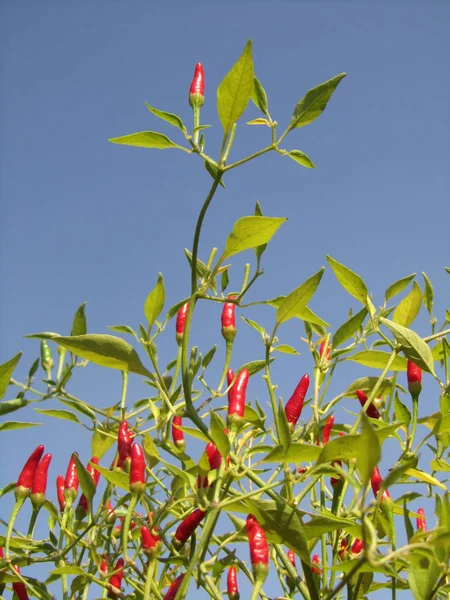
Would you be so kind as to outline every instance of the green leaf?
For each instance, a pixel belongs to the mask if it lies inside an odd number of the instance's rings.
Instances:
[[[152,470],[156,464],[158,464],[160,457],[158,450],[153,440],[149,434],[145,434],[143,442],[143,448],[149,465]]]
[[[74,316],[71,333],[71,336],[85,335],[87,332],[87,323],[86,319],[85,310],[86,302],[83,302],[77,310]]]
[[[347,360],[369,367],[383,370],[385,368],[388,361],[390,359],[391,353],[382,351],[369,350],[365,350],[348,357]],[[407,371],[407,360],[401,356],[396,356],[390,368],[393,371]]]
[[[274,462],[277,463],[283,462],[294,463],[305,462],[317,460],[323,448],[315,445],[299,443],[291,443],[287,449],[287,450],[281,445],[274,447],[262,461],[264,463]]]
[[[96,456],[100,460],[106,453],[116,442],[116,436],[108,435],[100,429],[96,429],[93,434],[91,442],[91,452],[92,456]]]
[[[225,292],[228,287],[229,283],[229,280],[228,269],[227,269],[223,271],[221,277],[221,288],[222,294]]]
[[[221,455],[226,458],[229,454],[230,450],[230,445],[228,437],[224,431],[224,427],[216,414],[212,410],[210,413],[210,426],[211,436]]]
[[[39,409],[35,408],[34,410],[40,414],[51,417],[59,419],[66,420],[80,424],[82,423],[76,415],[69,411],[58,409]]]
[[[336,517],[329,513],[326,514],[314,515],[308,522],[304,523],[304,532],[307,540],[311,540],[324,534],[334,531],[343,529],[355,537],[362,537],[362,529],[357,523],[349,519]]]
[[[220,84],[217,90],[217,106],[219,118],[223,127],[225,139],[227,137],[234,123],[238,121],[244,112],[252,95],[254,84],[254,74],[252,56],[252,43],[249,39],[242,54],[231,70],[225,77]]]
[[[440,459],[433,459],[430,463],[430,470],[438,472],[450,472],[450,464]]]
[[[396,391],[394,403],[394,408],[395,418],[399,421],[404,422],[406,428],[408,428],[411,422],[411,413],[409,410],[400,400],[397,392]]]
[[[246,368],[249,372],[250,376],[254,375],[258,372],[264,369],[266,365],[266,361],[264,360],[254,360],[256,361],[251,361],[243,365],[242,366],[238,371],[239,372]],[[269,359],[269,364],[273,362],[276,359],[272,357],[272,358]]]
[[[339,327],[333,336],[331,343],[331,348],[336,348],[338,347],[352,337],[355,332],[361,327],[366,317],[368,312],[366,308],[364,308],[347,320],[344,324]]]
[[[129,475],[121,471],[117,470],[112,471],[106,468],[96,464],[91,463],[93,468],[101,473],[106,480],[107,481],[115,486],[120,488],[129,493]]]
[[[422,369],[434,375],[434,360],[429,346],[413,331],[409,329],[384,318],[380,317],[380,321],[392,332],[396,340],[402,347],[402,349],[406,356]]]
[[[159,110],[151,106],[146,102],[145,104],[149,111],[156,116],[161,119],[167,122],[173,126],[176,127],[182,131],[186,130],[185,129],[184,125],[180,117],[174,114],[164,111]]]
[[[321,450],[321,452],[317,461],[317,465],[338,460],[347,460],[351,458],[358,458],[358,455],[361,450],[361,435],[343,435],[345,436],[335,438],[326,444]]]
[[[69,337],[58,336],[53,338],[55,342],[67,349],[75,355],[99,365],[109,368],[117,369],[142,375],[151,378],[151,374],[143,365],[137,353],[132,346],[120,338],[113,336],[102,334],[88,334],[79,336]]]
[[[360,437],[361,450],[357,459],[357,467],[362,477],[363,483],[367,483],[371,478],[375,466],[377,465],[381,458],[381,448],[376,434],[368,418],[365,413],[362,413],[362,433]]]
[[[262,118],[257,118],[247,122],[247,125],[264,125],[270,127],[271,127],[271,123],[266,119]]]
[[[264,335],[265,331],[265,329],[257,323],[254,321],[250,319],[248,319],[242,315],[240,315],[241,318],[244,322],[257,331],[262,335]]]
[[[81,462],[77,454],[73,454],[74,462],[75,460],[76,469],[81,489],[86,498],[91,503],[96,491],[96,487],[92,477]],[[93,466],[95,466],[94,463],[89,463]]]
[[[264,244],[268,243],[279,228],[286,220],[286,218],[279,218],[259,216],[248,216],[240,218],[234,225],[233,229],[226,241],[225,250],[219,262],[220,263],[227,258],[248,249],[255,248]]]
[[[108,141],[112,143],[140,147],[161,149],[174,148],[182,148],[173,142],[165,135],[157,132],[149,131],[144,131],[109,139]]]
[[[427,473],[415,468],[411,468],[406,471],[406,474],[419,480],[427,484],[432,485],[439,487],[445,491],[447,491],[447,487],[442,483],[438,480]]]
[[[279,440],[286,453],[288,449],[291,442],[291,435],[288,422],[286,417],[284,405],[280,398],[278,409],[277,430],[279,436]]]
[[[251,97],[253,102],[262,113],[269,117],[268,102],[267,95],[262,85],[255,75],[254,78],[254,84],[253,91]]]
[[[244,412],[244,419],[252,424],[257,426],[260,429],[264,431],[265,429],[264,425],[265,415],[263,419],[260,415],[256,410],[249,405],[246,405]]]
[[[414,561],[408,571],[408,581],[415,600],[429,600],[430,595],[436,584],[439,576],[441,575],[441,571],[436,560],[432,560],[417,553],[417,557],[414,557]],[[413,558],[411,555],[410,560]]]
[[[309,563],[310,557],[301,517],[300,512],[284,503],[266,502],[268,503],[258,502],[257,518],[266,533],[275,537],[279,543],[283,543],[293,550],[302,560]],[[255,501],[251,503],[254,505]]]
[[[255,254],[257,258],[257,260],[260,260],[262,255],[266,249],[267,248],[267,244],[262,244],[262,245],[255,248],[254,249]],[[263,216],[262,210],[259,201],[256,201],[254,212],[255,217],[256,216]]]
[[[70,400],[63,398],[58,399],[64,404],[92,419],[94,422],[96,419],[96,413],[86,402]]]
[[[403,298],[396,308],[392,317],[392,321],[407,328],[415,319],[419,313],[422,302],[422,293],[418,285],[415,281],[410,292],[405,298]]]
[[[417,273],[414,273],[401,279],[393,283],[386,289],[385,294],[385,300],[386,302],[390,299],[394,297],[404,290],[415,277]]]
[[[133,328],[127,325],[119,325],[117,326],[107,326],[107,330],[108,329],[115,332],[133,335],[137,340],[137,335]]]
[[[361,389],[368,394],[370,393],[375,386],[378,380],[378,377],[362,377],[354,381],[347,389],[344,396],[356,398],[356,390]],[[384,395],[391,392],[393,385],[392,381],[386,378],[382,383],[377,394]],[[397,384],[397,385],[402,391],[406,391],[406,390]]]
[[[205,159],[204,164],[205,168],[210,175],[214,180],[217,178],[218,174],[218,169],[217,164]],[[219,182],[220,185],[224,188],[226,187],[224,183],[222,177]]]
[[[321,280],[325,269],[322,267],[319,271],[312,276],[287,296],[281,303],[277,310],[276,317],[276,322],[277,326],[296,316],[301,309],[305,308],[315,292]]]
[[[217,349],[217,345],[214,345],[206,354],[202,360],[202,369],[206,369],[208,365],[209,365],[213,358]]]
[[[273,347],[272,347],[271,351],[273,352],[277,351],[285,354],[296,355],[297,355],[301,354],[297,351],[291,346],[287,344],[280,344],[280,345]]]
[[[0,431],[8,431],[12,430],[28,428],[42,425],[41,423],[21,422],[11,421],[8,421],[0,423]]]
[[[327,328],[331,325],[323,320],[311,310],[308,306],[305,306],[300,308],[295,317],[307,322],[320,328]]]
[[[189,435],[206,443],[210,441],[209,439],[204,433],[197,429],[184,426],[181,426],[177,425],[177,429],[178,429]]]
[[[5,396],[12,374],[22,355],[22,352],[20,352],[17,354],[7,362],[0,365],[0,400]]]
[[[297,150],[286,151],[286,155],[296,162],[304,167],[309,168],[317,168],[313,162],[306,154],[301,151],[296,149]]]
[[[345,290],[352,296],[364,305],[367,305],[368,290],[364,282],[360,276],[352,271],[347,267],[335,260],[331,256],[327,255],[326,257],[338,281]]]
[[[309,90],[306,94],[297,104],[292,115],[288,130],[304,126],[314,121],[324,110],[333,93],[340,82],[346,75],[346,73],[342,73],[329,80]]]
[[[8,401],[4,401],[0,403],[0,417],[5,415],[16,411],[28,405],[29,401],[23,398],[16,398]]]
[[[163,309],[165,300],[165,291],[163,277],[161,273],[159,273],[157,282],[155,286],[152,291],[148,295],[144,305],[144,313],[147,319],[150,328],[152,327],[155,321],[161,313]]]
[[[434,300],[434,290],[430,280],[426,274],[423,271],[422,274],[424,281],[424,304],[431,317],[432,316]]]
[[[69,565],[65,566],[59,567],[51,571],[50,573],[60,575],[81,575],[86,576],[86,573],[84,569],[75,565]]]

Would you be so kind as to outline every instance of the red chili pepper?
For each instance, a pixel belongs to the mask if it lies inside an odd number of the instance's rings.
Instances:
[[[162,545],[161,538],[156,535],[156,530],[155,526],[151,532],[149,528],[145,527],[141,527],[141,536],[142,548],[145,554],[151,558],[159,556],[161,549]]]
[[[330,433],[332,429],[334,422],[334,415],[331,415],[327,420],[324,427],[323,432],[323,443],[324,445],[328,443],[330,437]]]
[[[320,559],[318,554],[314,554],[313,558],[312,559],[312,563],[315,565],[319,565],[320,563]],[[312,573],[315,573],[320,576],[322,574],[322,570],[318,567],[313,566],[311,569]]]
[[[108,566],[109,562],[107,554],[106,556],[105,554],[99,568],[101,574],[107,574],[108,572]]]
[[[47,478],[49,465],[52,458],[52,454],[46,454],[39,463],[35,471],[33,481],[31,492],[31,500],[34,508],[41,507],[45,501],[45,494],[47,482]]]
[[[356,538],[351,548],[352,554],[358,554],[363,551],[364,547],[364,541],[358,538]]]
[[[184,432],[176,427],[178,426],[182,426],[182,417],[178,416],[174,416],[172,420],[172,436],[174,444],[178,448],[182,450],[184,449],[186,444],[184,437]]]
[[[16,483],[15,494],[16,499],[25,498],[31,493],[34,475],[44,450],[44,445],[39,445],[29,457],[22,470]]]
[[[182,547],[193,533],[207,513],[199,509],[195,509],[191,514],[186,517],[178,527],[175,533],[174,540],[174,545],[179,548]]]
[[[288,423],[294,428],[301,414],[304,402],[305,397],[309,386],[310,379],[308,374],[305,374],[301,379],[295,390],[293,394],[286,404],[285,408],[285,412]]]
[[[118,434],[118,449],[120,464],[126,465],[126,470],[128,470],[129,464],[131,457],[131,450],[132,442],[131,433],[128,427],[128,422],[125,420],[120,423]]]
[[[203,105],[204,101],[204,71],[203,67],[201,63],[197,63],[195,69],[194,76],[190,87],[189,94],[189,103],[191,107],[199,108]]]
[[[110,589],[108,593],[108,598],[113,600],[117,598],[121,588],[123,574],[124,558],[119,558],[115,566],[114,571],[118,571],[110,577],[109,582],[113,589]]]
[[[371,418],[378,419],[380,418],[380,414],[372,402],[371,402],[366,411],[367,416]],[[364,391],[359,389],[356,392],[359,401],[362,407],[364,407],[365,403],[367,402],[368,398]]]
[[[257,520],[255,516],[250,514],[246,520],[246,528],[249,541],[250,551],[250,556],[252,565],[253,575],[256,582],[263,582],[267,578],[269,567],[269,549],[264,530],[263,529]]]
[[[57,497],[61,513],[62,512],[64,512],[65,508],[64,481],[64,477],[62,475],[58,475],[56,481]]]
[[[209,464],[210,470],[219,469],[222,461],[222,456],[220,452],[213,442],[209,442],[206,446],[206,452]],[[199,488],[203,488],[208,486],[208,477],[203,477],[199,473],[197,480],[197,484]]]
[[[319,354],[320,358],[322,358],[324,354],[325,350],[326,340],[323,340],[320,345],[319,350]],[[330,360],[331,351],[331,347],[332,346],[328,345],[326,350],[326,354],[325,355],[327,360]]]
[[[338,551],[339,556],[343,559],[345,558],[345,556],[347,549],[347,542],[344,536],[341,541],[339,550]]]
[[[76,510],[76,515],[78,520],[82,520],[86,516],[88,512],[88,502],[84,492],[80,498],[79,503]],[[88,464],[86,470],[91,476],[96,488],[100,477],[100,472],[95,469],[91,464]],[[95,456],[91,458],[90,462],[95,464],[99,464],[99,459]]]
[[[418,397],[422,389],[422,372],[420,368],[412,361],[408,359],[407,366],[407,375],[408,389],[412,397]]]
[[[293,567],[296,567],[295,554],[293,550],[291,549],[289,549],[287,555],[288,558]]]
[[[230,600],[239,600],[240,598],[237,581],[237,572],[235,566],[230,566],[227,577],[227,593]]]
[[[163,600],[174,600],[184,578],[185,574],[184,573],[180,575],[172,582],[172,583],[168,590],[163,598]]]
[[[373,492],[376,498],[381,488],[382,483],[382,479],[381,475],[377,466],[375,466],[371,477],[371,484]],[[381,502],[382,501],[391,500],[391,497],[387,489],[383,491]]]
[[[133,443],[131,450],[130,481],[130,491],[134,493],[141,494],[145,492],[146,470],[146,465],[144,452],[142,448],[138,443]]]
[[[183,337],[185,329],[187,315],[189,307],[189,302],[186,302],[179,310],[177,315],[176,324],[176,338],[178,345],[182,344]]]
[[[231,302],[225,302],[223,308],[221,318],[222,330],[221,328],[222,335],[227,343],[231,343],[235,338],[236,334],[235,313],[236,304]],[[229,298],[232,299],[237,297],[233,295]]]
[[[243,369],[238,374],[235,382],[228,393],[228,405],[227,424],[230,429],[232,425],[239,425],[242,421],[244,415],[245,409],[246,391],[250,374],[248,369]],[[234,378],[234,373],[230,368],[227,373],[227,377],[228,385],[230,385]]]
[[[416,522],[417,528],[418,530],[427,531],[425,513],[423,508],[419,508],[417,512],[420,516],[421,517],[416,518]]]
[[[12,586],[15,593],[18,599],[19,600],[29,600],[29,597],[26,589],[26,585],[21,581],[17,582],[13,582]],[[13,567],[16,571],[16,572],[20,574],[20,569],[17,565],[13,565]]]
[[[74,453],[71,457],[69,463],[66,474],[64,484],[64,497],[67,502],[72,502],[76,497],[78,491],[79,483],[75,460],[74,459]]]

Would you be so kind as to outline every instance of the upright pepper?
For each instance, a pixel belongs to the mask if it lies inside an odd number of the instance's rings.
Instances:
[[[328,443],[330,436],[331,431],[334,423],[334,415],[330,415],[330,416],[327,420],[323,429],[322,440],[323,438],[323,443],[324,445]]]
[[[297,422],[300,417],[306,395],[308,390],[310,379],[308,374],[305,374],[301,379],[293,394],[286,404],[285,409],[286,418],[292,429],[296,426]]]
[[[131,450],[130,481],[130,491],[133,493],[142,494],[145,492],[146,470],[146,465],[144,452],[142,448],[138,443],[133,443]]]
[[[347,548],[347,542],[345,537],[341,539],[340,546],[340,547],[338,551],[339,556],[344,560],[346,558]]]
[[[235,312],[236,304],[231,302],[224,303],[221,317],[221,321],[222,329],[221,328],[222,335],[227,343],[233,342],[237,332],[236,328],[235,317]],[[232,295],[229,299],[233,299],[237,296]]]
[[[79,520],[81,520],[87,515],[88,511],[88,502],[84,492],[80,498],[78,506],[76,510],[76,515]],[[95,469],[91,464],[87,464],[89,465],[85,468],[90,475],[96,487],[97,487],[100,477],[100,472]],[[90,463],[98,464],[99,464],[99,459],[95,456],[91,458]]]
[[[101,577],[102,576],[106,575],[108,572],[108,566],[109,562],[108,557],[107,555],[104,555],[101,563],[99,569]]]
[[[173,581],[165,595],[164,594],[163,600],[174,600],[177,593],[180,587],[185,575],[185,573],[184,573],[180,575]]]
[[[321,565],[320,564],[320,559],[318,554],[314,554],[312,561],[313,565]],[[322,570],[319,567],[313,566],[312,567],[311,569],[312,573],[315,573],[320,576],[322,574]]]
[[[118,450],[121,467],[123,465],[128,472],[129,466],[131,458],[131,453],[132,439],[130,429],[129,431],[128,421],[124,420],[120,424],[118,432]]]
[[[207,513],[199,509],[195,509],[191,514],[186,517],[178,527],[175,534],[173,542],[176,547],[181,548],[185,544],[188,539],[194,532],[201,522]]]
[[[427,531],[425,513],[423,508],[419,508],[417,512],[420,516],[421,517],[416,518],[416,522],[417,528],[418,530]]]
[[[412,361],[408,359],[407,366],[407,375],[408,389],[412,397],[417,397],[420,395],[422,388],[422,372],[420,368]]]
[[[206,446],[206,452],[210,469],[211,470],[219,469],[222,461],[222,456],[220,452],[213,442],[209,442]],[[208,477],[203,477],[200,473],[197,478],[197,484],[199,488],[204,488],[208,486]]]
[[[144,526],[141,529],[141,541],[142,549],[147,556],[151,558],[158,557],[161,552],[162,542],[160,537],[156,533],[156,528],[154,527],[151,532],[150,529]]]
[[[293,568],[296,569],[296,565],[295,554],[293,550],[289,549],[287,553],[287,556]],[[295,587],[295,582],[293,578],[288,574],[286,577],[286,583],[288,587],[291,592],[292,593]]]
[[[246,528],[249,541],[250,551],[250,556],[255,583],[262,583],[267,577],[269,569],[269,549],[264,530],[259,523],[254,515],[250,514],[246,520]]]
[[[240,596],[238,588],[237,579],[237,572],[235,566],[230,566],[227,577],[227,592],[229,600],[240,600]]]
[[[29,600],[29,597],[26,589],[26,585],[21,581],[17,582],[13,582],[12,586],[15,593],[18,599],[19,600]],[[16,572],[20,574],[20,569],[17,565],[13,565],[13,569],[14,568]]]
[[[203,67],[201,63],[197,63],[195,69],[194,76],[190,87],[189,94],[189,103],[192,108],[200,108],[204,103],[204,71]]]
[[[46,454],[39,463],[34,474],[31,492],[31,500],[34,508],[41,507],[45,501],[45,494],[47,482],[47,478],[49,465],[52,458],[52,454]]]
[[[250,374],[247,368],[241,370],[238,374],[235,382],[228,393],[228,406],[227,423],[228,427],[239,425],[242,421],[245,411],[246,391]],[[230,385],[234,378],[234,373],[230,368],[227,373],[227,377],[228,385]]]
[[[381,487],[382,483],[382,479],[381,475],[377,466],[375,466],[371,477],[371,484],[373,492],[375,497],[377,497]],[[392,501],[391,497],[387,489],[383,491],[381,502]]]
[[[65,500],[64,489],[65,491],[64,482],[64,478],[62,475],[58,475],[56,482],[57,497],[61,513],[62,512],[64,512],[65,508]]]
[[[380,418],[380,414],[372,402],[371,402],[366,411],[367,416],[371,418],[378,419]],[[359,401],[362,407],[364,407],[365,403],[367,402],[368,398],[364,391],[360,389],[356,391],[356,393]]]
[[[322,359],[325,353],[325,357],[328,361],[330,360],[331,350],[331,346],[329,345],[326,348],[326,343],[326,339],[321,342],[319,349],[319,355]],[[326,350],[325,352],[325,346]]]
[[[30,456],[26,462],[21,472],[17,481],[15,491],[14,491],[16,499],[22,498],[23,499],[27,497],[31,492],[35,472],[44,451],[44,445],[39,445]]]
[[[42,340],[40,348],[41,352],[41,364],[49,379],[50,378],[51,372],[54,365],[54,360],[53,360],[50,348],[46,340]]]
[[[183,337],[185,329],[187,315],[189,307],[189,302],[186,302],[179,310],[177,314],[176,325],[176,336],[177,344],[180,345],[182,344]]]
[[[115,600],[120,592],[122,583],[123,576],[124,558],[119,558],[115,566],[114,571],[118,571],[110,577],[109,582],[111,588],[108,593],[108,599]]]
[[[174,416],[172,420],[172,438],[175,446],[181,450],[184,450],[186,444],[184,437],[184,432],[176,426],[182,426],[182,417],[178,416]]]
[[[72,503],[76,496],[78,491],[79,483],[75,460],[74,459],[74,453],[71,457],[69,463],[66,474],[64,484],[64,493],[65,501]]]
[[[364,541],[358,538],[356,538],[353,543],[351,549],[353,555],[358,554],[362,552],[364,548]]]

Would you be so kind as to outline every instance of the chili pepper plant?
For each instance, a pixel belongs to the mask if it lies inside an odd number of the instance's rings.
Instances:
[[[177,135],[177,143],[161,132],[143,131],[110,139],[114,145],[173,150],[192,156],[205,174],[205,197],[192,207],[199,213],[193,236],[186,236],[190,284],[176,304],[167,308],[163,274],[143,302],[143,324],[109,327],[110,333],[88,333],[84,304],[76,311],[70,336],[46,332],[27,336],[40,341],[40,364],[46,376],[40,389],[37,358],[23,383],[12,376],[21,354],[0,365],[0,397],[14,396],[0,403],[2,418],[32,402],[59,401],[62,409],[47,412],[48,416],[68,418],[92,430],[92,451],[82,460],[69,438],[64,447],[29,449],[30,457],[14,482],[1,481],[1,496],[16,497],[11,515],[2,512],[0,535],[0,592],[8,597],[77,599],[98,598],[149,600],[194,598],[269,600],[275,588],[279,597],[310,600],[367,597],[380,590],[393,599],[404,592],[419,600],[449,597],[450,507],[448,488],[450,427],[449,314],[434,315],[434,288],[424,273],[422,286],[414,273],[388,286],[383,299],[372,295],[360,275],[327,254],[327,269],[349,296],[352,307],[345,322],[332,326],[308,306],[319,287],[326,268],[310,274],[303,263],[304,281],[292,281],[292,292],[255,301],[254,285],[263,275],[263,262],[271,240],[286,221],[285,217],[264,215],[258,201],[252,215],[239,215],[228,237],[202,256],[199,245],[208,209],[217,197],[226,195],[235,170],[268,153],[288,157],[296,167],[315,168],[311,159],[297,147],[299,129],[311,125],[321,115],[346,73],[339,74],[306,92],[282,127],[270,112],[267,93],[254,72],[251,41],[217,88],[220,151],[214,159],[209,153],[210,141],[218,131],[201,120],[201,107],[213,97],[204,93],[208,78],[198,63],[187,99],[194,115],[191,126],[180,117],[147,104],[149,112]],[[122,373],[117,403],[107,409],[97,408],[68,391],[78,368],[90,362]],[[246,124],[266,130],[266,146],[238,160],[231,155],[238,126],[250,102],[260,114]],[[248,327],[260,341],[260,354],[239,365],[235,358],[241,330]],[[367,369],[366,375],[333,392],[333,377],[349,361]],[[274,378],[274,365],[288,357],[296,359],[296,383],[291,389]],[[212,348],[197,347],[192,340],[192,323],[199,322],[218,336]],[[430,315],[430,333],[424,337],[415,332],[414,322],[422,305]],[[136,399],[128,389],[129,377],[141,378],[149,388],[148,398]],[[67,474],[53,472],[49,452],[66,455]],[[232,269],[235,255],[254,254],[242,277]],[[167,336],[174,350],[168,364],[158,356],[159,342]],[[298,329],[297,348],[285,342],[289,327]],[[29,529],[20,532],[15,523],[29,509]],[[203,313],[207,303],[216,309],[216,319],[206,322]],[[35,523],[47,521],[44,537],[35,536]],[[2,431],[19,427],[21,422],[2,420]],[[254,310],[265,308],[262,323],[255,320]],[[40,579],[29,575],[32,565],[39,565]],[[255,399],[256,381],[265,387],[262,395]],[[213,363],[219,376],[210,375]]]

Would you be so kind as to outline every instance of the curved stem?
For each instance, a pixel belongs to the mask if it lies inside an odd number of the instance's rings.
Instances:
[[[121,406],[121,411],[122,419],[126,418],[125,417],[126,409],[126,398],[128,382],[128,372],[126,371],[122,371],[122,385]]]
[[[5,538],[5,557],[8,561],[9,557],[9,549],[11,536],[15,521],[19,512],[25,501],[25,498],[18,498],[15,503],[11,514]]]

